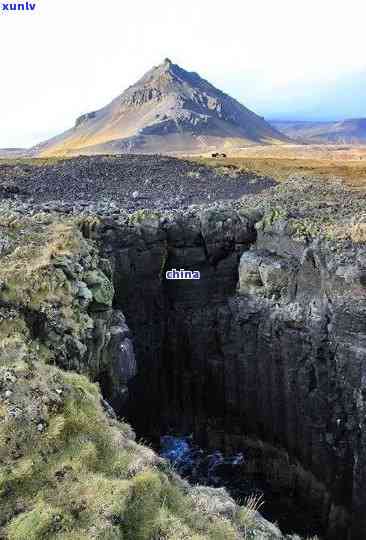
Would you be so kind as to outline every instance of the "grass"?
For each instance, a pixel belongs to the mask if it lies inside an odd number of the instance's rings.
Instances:
[[[238,171],[253,172],[260,176],[272,178],[280,183],[293,174],[300,174],[306,177],[314,177],[314,175],[325,181],[335,177],[341,178],[348,186],[354,189],[366,189],[366,147],[365,145],[364,158],[360,159],[351,155],[340,159],[330,159],[326,153],[326,146],[323,151],[326,157],[322,158],[309,156],[310,157],[302,157],[301,153],[305,147],[298,151],[298,157],[294,151],[294,157],[289,157],[288,153],[281,154],[281,146],[277,146],[271,150],[275,157],[261,157],[261,151],[258,151],[258,155],[243,157],[229,157],[225,159],[199,158],[191,158],[191,160],[207,166],[210,166],[222,171],[229,166],[235,167]],[[230,173],[233,174],[233,168]],[[307,152],[303,155],[307,156]]]
[[[8,165],[31,166],[37,166],[41,167],[45,165],[53,165],[59,163],[60,161],[64,161],[70,158],[56,156],[52,157],[48,157],[40,158],[42,157],[34,158],[12,158],[10,156],[6,157],[0,158],[0,165]]]
[[[67,256],[81,251],[83,240],[81,234],[72,222],[63,221],[47,223],[37,222],[37,220],[24,219],[16,222],[12,221],[10,226],[13,232],[16,226],[16,233],[11,238],[12,248],[9,254],[2,256],[2,263],[0,271],[0,278],[9,284],[8,290],[12,289],[13,298],[15,302],[18,296],[24,299],[23,295],[27,288],[33,290],[33,298],[35,286],[40,292],[46,287],[50,287],[52,293],[52,281],[55,286],[57,282],[56,272],[46,280],[46,275],[49,271],[52,259],[59,256]],[[3,292],[5,301],[8,295]],[[10,287],[13,282],[14,287]]]
[[[255,527],[256,516],[264,504],[263,496],[261,495],[252,494],[245,499],[243,507],[240,510],[237,518],[240,526],[240,528],[244,530],[244,535],[245,539],[250,536],[252,532]]]
[[[221,174],[225,167],[228,173],[239,171],[253,172],[259,175],[273,178],[279,182],[272,199],[266,197],[264,193],[262,198],[258,197],[253,202],[262,209],[263,217],[256,225],[257,229],[271,229],[277,221],[285,220],[288,224],[287,231],[293,239],[303,242],[317,238],[333,242],[351,241],[355,244],[366,244],[366,218],[362,208],[363,192],[366,187],[366,146],[342,147],[326,145],[308,145],[298,146],[281,145],[274,147],[254,147],[243,150],[248,156],[230,157],[224,159],[198,158],[193,161],[213,167]],[[244,206],[250,205],[250,201],[246,200]],[[344,199],[341,192],[344,188]]]
[[[11,400],[23,413],[15,417],[9,416],[10,402],[5,407],[4,421],[0,424],[0,455],[3,466],[1,471],[0,492],[1,521],[6,524],[4,530],[7,540],[103,538],[116,538],[128,540],[172,539],[185,538],[228,540],[237,538],[236,526],[219,516],[207,516],[195,509],[193,502],[176,481],[157,467],[147,462],[141,467],[146,449],[125,438],[123,426],[116,421],[108,421],[100,405],[99,389],[83,376],[37,362],[31,373],[29,365],[18,371],[14,382],[10,384],[12,395]],[[6,381],[5,368],[0,367],[0,381]],[[135,469],[134,462],[138,462],[140,469],[131,477],[130,471]],[[40,421],[45,428],[39,430]]]
[[[160,220],[161,214],[157,211],[156,211],[149,209],[142,209],[134,212],[130,217],[130,222],[132,225],[141,224],[150,221],[156,222]]]
[[[329,225],[324,228],[324,237],[329,240],[336,240],[340,241],[345,240],[350,240],[356,244],[366,244],[366,214],[361,214],[360,216],[351,218],[348,222],[344,223],[336,223]]]

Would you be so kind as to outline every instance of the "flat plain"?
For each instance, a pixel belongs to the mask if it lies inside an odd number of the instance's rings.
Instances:
[[[279,145],[258,145],[245,147],[228,154],[227,158],[219,159],[213,159],[208,154],[194,159],[207,165],[212,165],[216,167],[232,165],[244,171],[252,171],[259,175],[273,178],[278,181],[282,181],[294,174],[301,174],[307,178],[315,176],[320,179],[328,180],[333,178],[342,180],[351,189],[366,189],[366,145],[307,145],[281,144]]]

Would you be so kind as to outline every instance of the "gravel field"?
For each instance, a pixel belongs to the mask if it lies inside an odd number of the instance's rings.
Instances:
[[[230,163],[212,162],[210,166],[191,161],[154,155],[126,155],[122,156],[100,156],[59,159],[6,160],[0,161],[0,214],[12,210],[28,216],[41,212],[54,212],[77,215],[87,213],[107,216],[147,209],[164,212],[191,212],[200,207],[241,209],[272,215],[271,219],[292,219],[303,237],[320,235],[330,239],[366,241],[366,192],[349,190],[341,179],[333,177],[325,178],[315,174],[311,177],[296,173],[279,183],[250,171],[244,171]]]
[[[275,184],[273,180],[261,177],[253,173],[237,171],[233,166],[214,168],[174,158],[149,155],[125,155],[121,156],[97,156],[58,160],[24,160],[0,162],[0,199],[15,198],[24,202],[33,199],[34,204],[56,202],[86,206],[92,203],[114,203],[119,207],[131,211],[146,208],[167,210],[186,207],[192,204],[200,204],[226,200],[236,200],[244,195],[257,193]]]

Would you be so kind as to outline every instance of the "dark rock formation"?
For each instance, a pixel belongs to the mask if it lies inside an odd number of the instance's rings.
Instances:
[[[128,391],[128,383],[136,374],[136,362],[130,332],[123,315],[119,310],[110,310],[100,313],[94,317],[94,324],[92,337],[88,344],[88,363],[91,367],[91,373],[92,377],[99,382],[104,396],[108,397],[108,402],[115,408],[121,409],[124,405],[127,399]]]
[[[73,319],[67,319],[56,307],[43,313],[28,311],[25,316],[32,331],[33,340],[37,338],[48,348],[53,351],[55,363],[62,368],[86,374],[94,381],[99,381],[103,394],[112,406],[122,407],[127,398],[128,392],[127,384],[136,374],[136,362],[130,332],[123,314],[120,310],[112,308],[114,289],[110,279],[110,267],[107,260],[100,261],[94,252],[81,254],[78,260],[63,256],[54,258],[53,263],[56,272],[60,272],[67,287],[73,294]],[[75,329],[76,320],[79,324],[79,328]]]
[[[153,438],[166,431],[193,432],[205,445],[230,451],[244,450],[247,456],[247,474],[261,474],[279,492],[285,492],[306,507],[327,539],[361,539],[366,529],[366,500],[363,487],[366,471],[365,423],[366,299],[366,250],[363,246],[348,245],[340,253],[330,241],[311,241],[293,231],[286,219],[264,220],[249,210],[208,209],[160,217],[150,212],[126,219],[109,219],[85,233],[98,241],[103,254],[112,264],[116,308],[122,308],[133,334],[139,372],[130,387],[131,397],[127,408],[122,402],[118,412],[127,413],[139,434]],[[201,281],[166,281],[164,272],[170,268],[200,270]]]

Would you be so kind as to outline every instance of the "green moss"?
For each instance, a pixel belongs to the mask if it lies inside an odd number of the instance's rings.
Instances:
[[[321,229],[320,224],[310,219],[305,219],[299,220],[291,219],[289,222],[289,228],[291,233],[293,233],[295,239],[300,240],[309,240],[313,238],[318,237],[321,233]]]
[[[209,529],[208,536],[214,540],[237,540],[237,532],[229,521],[218,521],[212,524]]]
[[[131,487],[131,492],[127,502],[127,508],[124,516],[123,531],[126,540],[150,540],[156,524],[156,519],[158,511],[162,504],[162,485],[158,474],[152,471],[147,471],[140,474],[133,479]]]
[[[260,230],[264,230],[273,226],[273,224],[279,221],[286,220],[288,216],[287,211],[281,208],[275,208],[269,212],[266,213],[260,221],[256,224],[256,228]]]
[[[101,407],[99,389],[85,377],[77,374],[64,372],[39,360],[37,364],[13,371],[12,398],[22,412],[18,417],[9,417],[6,410],[0,409],[0,415],[5,414],[6,421],[0,424],[0,455],[3,465],[0,475],[0,513],[10,540],[44,538],[85,539],[91,526],[100,538],[144,540],[157,537],[171,539],[198,538],[231,538],[231,530],[227,522],[198,513],[188,495],[184,494],[180,485],[166,474],[149,465],[134,476],[135,463],[141,463],[145,452],[135,443],[122,444],[129,431],[126,426],[115,421],[108,421]],[[0,380],[6,380],[5,370],[4,366],[0,371]],[[20,501],[24,509],[20,513],[14,511]]]
[[[130,217],[130,222],[132,225],[135,224],[141,224],[146,221],[159,221],[161,215],[159,212],[148,209],[142,209],[133,213]]]
[[[88,272],[84,275],[84,279],[90,288],[93,298],[94,302],[99,305],[104,306],[111,307],[113,302],[114,294],[114,289],[112,284],[104,274],[104,273],[99,270],[96,271]]]
[[[39,503],[34,509],[15,518],[8,529],[8,536],[9,540],[39,540],[53,538],[56,532],[71,526],[72,520],[67,516],[61,512],[47,505]]]
[[[84,489],[93,500],[89,501],[92,507],[98,500],[97,492],[104,492],[105,502],[111,504],[111,487],[105,474],[112,475],[115,462],[123,460],[124,453],[114,446],[113,431],[109,428],[99,404],[100,397],[97,387],[89,382],[86,378],[75,374],[65,374],[54,368],[44,366],[38,373],[37,385],[39,400],[35,399],[32,405],[34,417],[30,413],[25,417],[10,419],[1,427],[0,444],[2,458],[7,465],[1,470],[1,494],[0,506],[6,501],[11,538],[33,538],[27,535],[27,528],[31,527],[34,519],[38,520],[42,526],[42,530],[36,529],[39,538],[44,538],[48,529],[49,521],[55,513],[52,509],[57,508],[56,514],[61,511],[66,515],[72,515],[74,511],[75,501],[82,501]],[[56,380],[57,389],[65,395],[59,402],[57,414],[43,410],[43,430],[39,432],[39,417],[43,402],[52,403]],[[22,379],[19,375],[13,389],[13,400],[17,399],[18,405],[23,408],[20,397],[22,393],[24,405],[27,400],[27,380],[26,374]],[[12,507],[20,497],[32,510],[12,520]],[[98,486],[103,478],[108,487],[102,491]],[[70,500],[70,481],[75,498]],[[77,476],[78,483],[73,485]],[[39,518],[40,507],[42,511]]]

